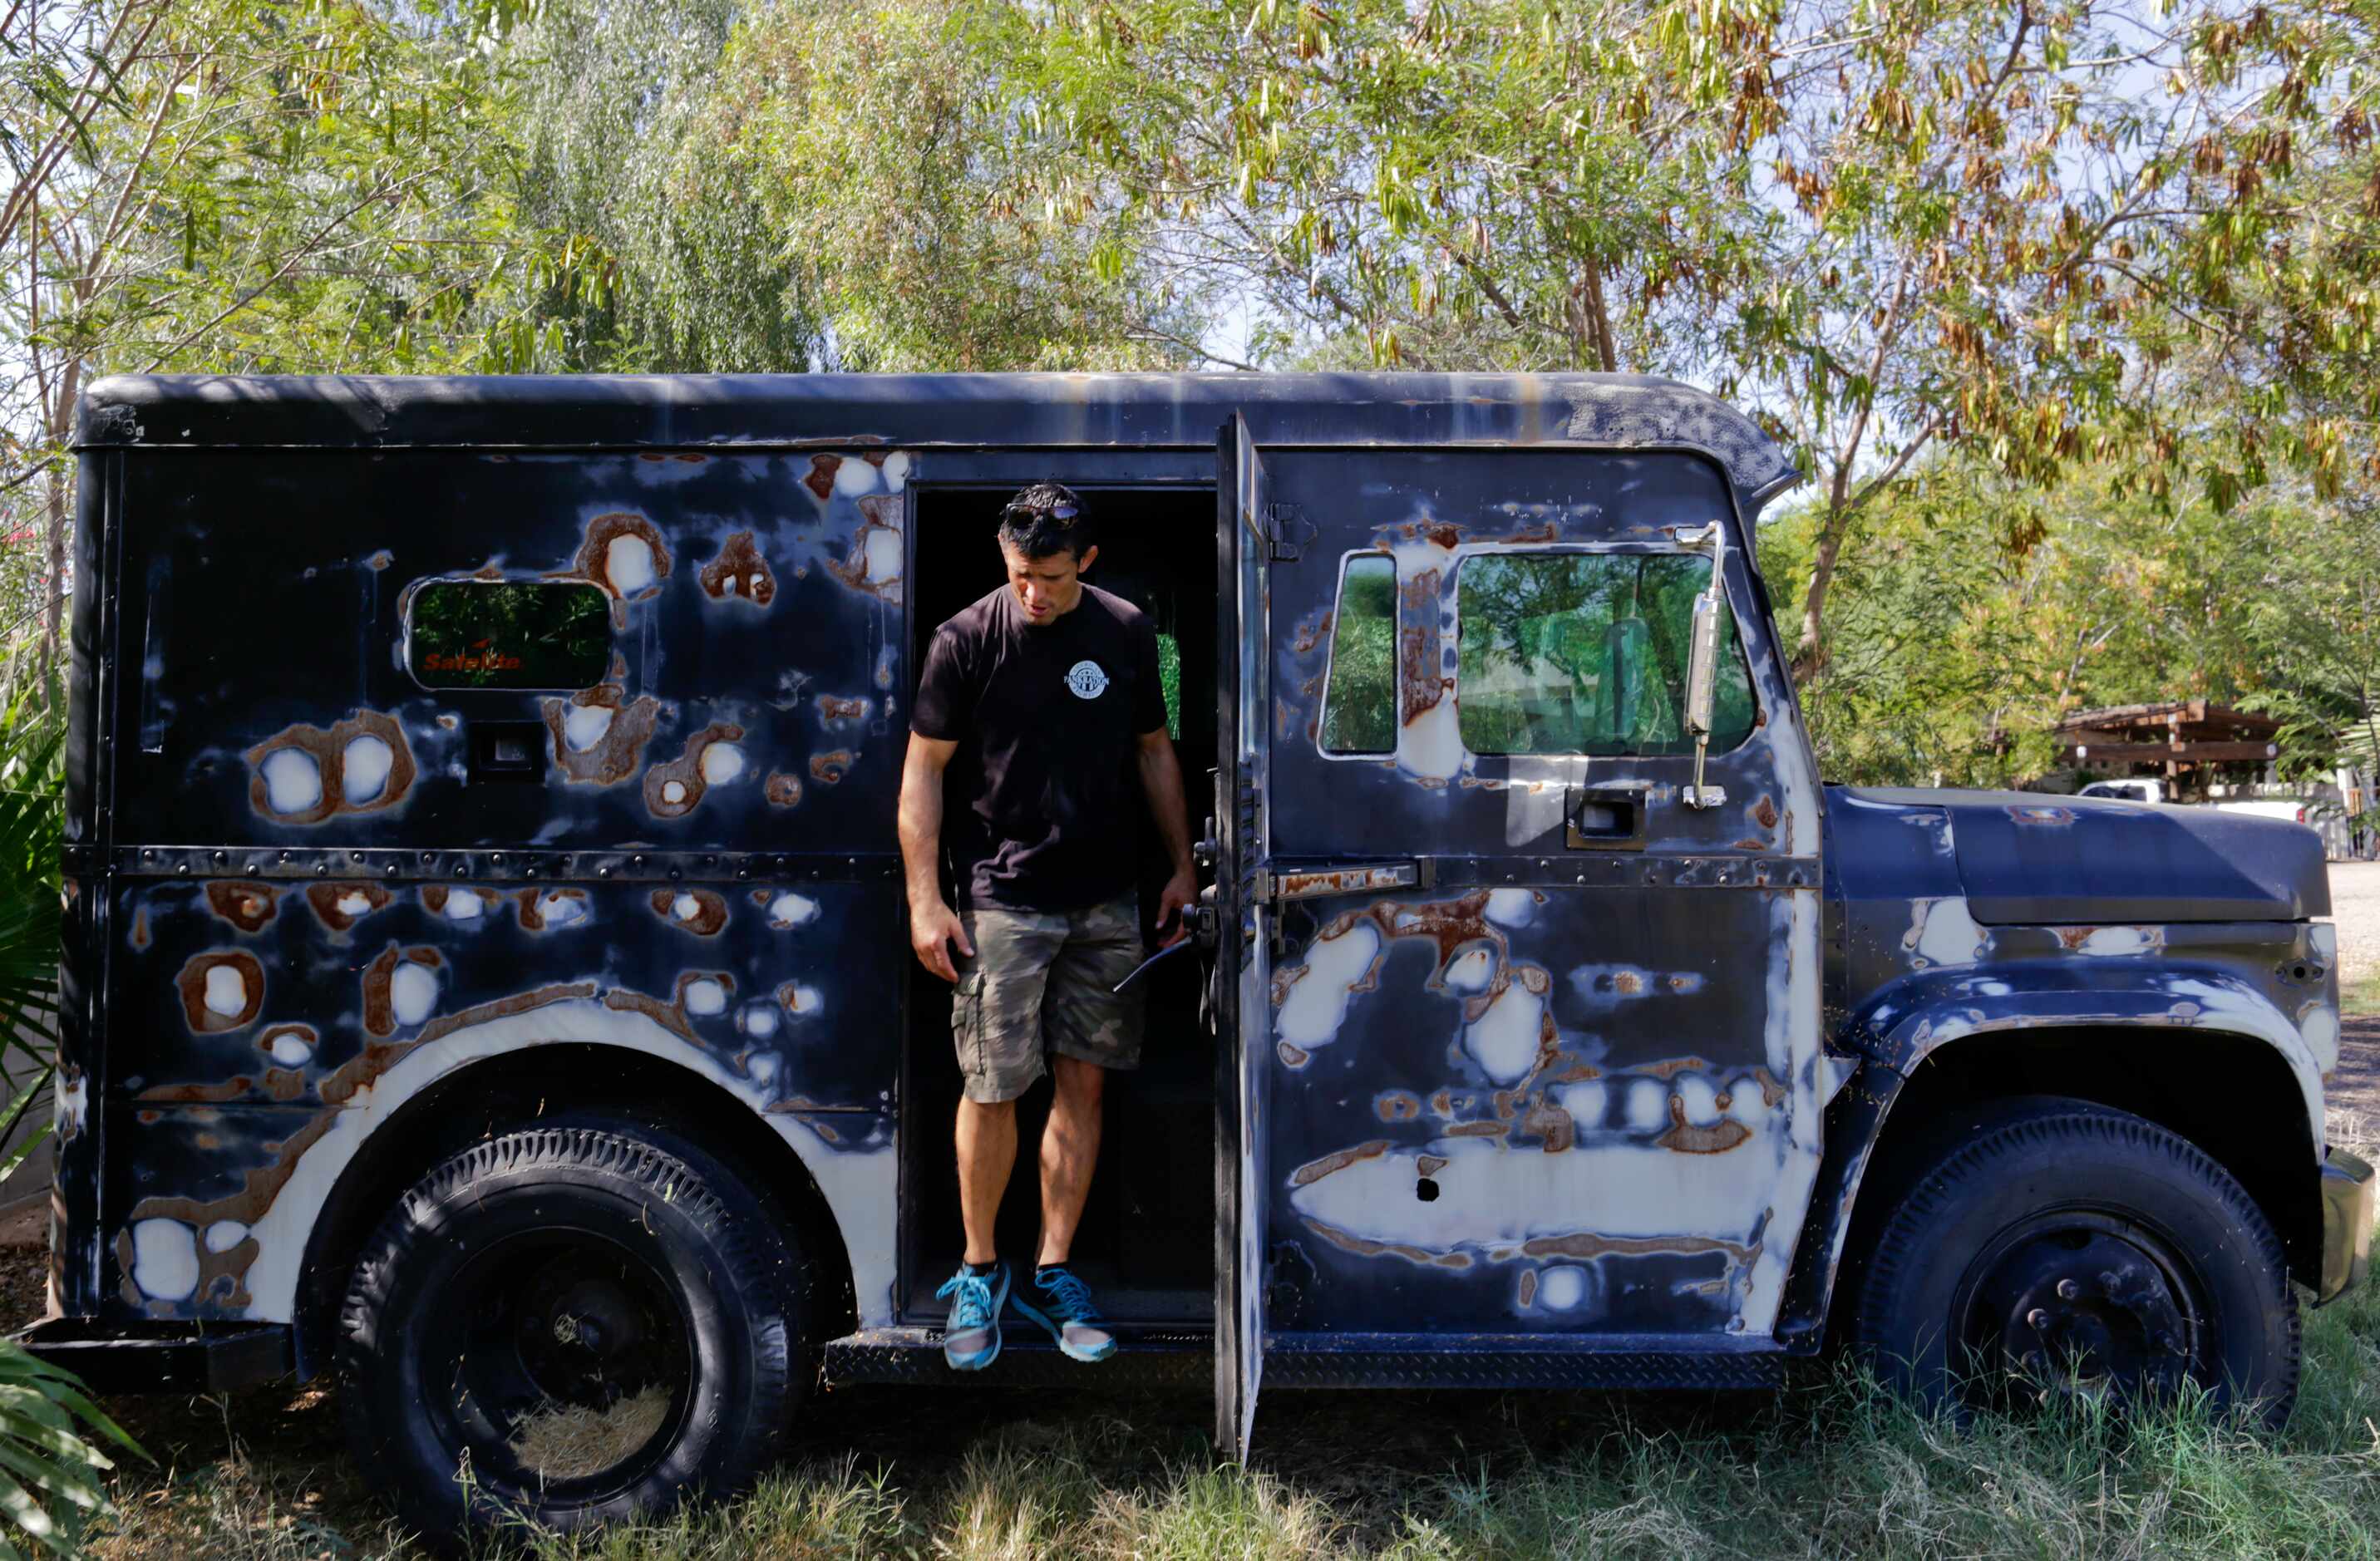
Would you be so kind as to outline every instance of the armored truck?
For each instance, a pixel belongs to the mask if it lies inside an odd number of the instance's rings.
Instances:
[[[909,957],[893,815],[912,691],[935,625],[1002,579],[992,531],[1008,493],[1052,478],[1080,492],[1101,537],[1093,579],[1151,617],[1184,767],[1213,773],[1197,952],[1152,966],[1146,1067],[1113,1088],[1104,1159],[1075,1248],[1123,1343],[1097,1367],[1018,1339],[978,1382],[1211,1386],[1221,1448],[1245,1454],[1261,1394],[1326,1386],[1752,1387],[1838,1341],[1923,1401],[1958,1407],[2046,1385],[2133,1397],[2195,1384],[2253,1414],[2284,1415],[2299,1380],[2299,1310],[2354,1285],[2368,1262],[2373,1173],[2325,1139],[2324,1091],[2340,1040],[2325,867],[2313,832],[2278,821],[2089,798],[1830,786],[1818,774],[1762,577],[1757,520],[1797,475],[1754,420],[1680,383],[1606,375],[812,377],[103,380],[80,406],[51,1315],[27,1339],[103,1386],[216,1389],[285,1374],[334,1378],[358,1459],[414,1524],[441,1532],[505,1511],[572,1527],[750,1480],[826,1383],[945,1384],[933,1288],[957,1257],[948,990]],[[1002,1219],[1022,1251],[1035,1216],[1024,1178]]]

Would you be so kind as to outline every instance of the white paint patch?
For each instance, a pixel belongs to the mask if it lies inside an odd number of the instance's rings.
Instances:
[[[1963,895],[1916,899],[1912,903],[1912,921],[1902,940],[1903,946],[1933,967],[1972,964],[1985,955],[1989,949],[1989,938],[1972,919]]]
[[[611,1009],[591,998],[570,1000],[472,1024],[409,1052],[336,1115],[332,1126],[298,1161],[287,1182],[253,1230],[261,1252],[248,1274],[250,1320],[285,1322],[295,1319],[299,1272],[308,1239],[333,1189],[369,1137],[407,1103],[451,1072],[475,1062],[546,1044],[610,1045],[680,1065],[727,1090],[758,1114],[772,1102],[771,1093],[641,1012]],[[883,1327],[892,1324],[898,1164],[881,1118],[843,1113],[844,1144],[832,1146],[791,1115],[763,1118],[794,1148],[821,1192],[852,1261],[858,1325]]]
[[[1791,1088],[1785,1109],[1761,1122],[1754,1140],[1725,1156],[1681,1156],[1683,1159],[1733,1159],[1737,1154],[1771,1144],[1773,1172],[1767,1178],[1767,1231],[1779,1233],[1798,1230],[1805,1215],[1821,1157],[1818,1104],[1811,1085],[1820,1050],[1818,979],[1821,963],[1818,895],[1811,891],[1794,891],[1771,903],[1765,1045],[1769,1072]],[[1796,1243],[1788,1236],[1764,1241],[1740,1302],[1741,1332],[1757,1337],[1772,1336]]]
[[[249,1233],[249,1227],[239,1221],[226,1219],[210,1223],[202,1236],[207,1252],[217,1253],[230,1251],[239,1245]]]
[[[1532,890],[1514,888],[1499,888],[1490,890],[1485,912],[1487,919],[1500,926],[1516,927],[1527,926],[1533,920],[1537,905],[1537,895]]]
[[[266,788],[268,807],[274,813],[287,815],[310,811],[322,803],[322,788],[320,767],[311,755],[295,747],[282,747],[267,755],[259,768]]]
[[[1276,1020],[1277,1037],[1308,1051],[1334,1041],[1344,1020],[1351,997],[1350,988],[1366,974],[1380,949],[1380,933],[1369,921],[1358,921],[1337,937],[1318,939],[1307,951],[1305,972],[1290,987]]]
[[[1729,1087],[1730,1103],[1726,1113],[1728,1117],[1746,1126],[1758,1129],[1767,1122],[1771,1114],[1767,1094],[1758,1079],[1747,1076],[1735,1079]]]
[[[1446,968],[1443,979],[1446,986],[1459,992],[1475,993],[1484,989],[1493,977],[1496,963],[1493,952],[1484,947],[1468,950],[1457,956]]]
[[[1494,1083],[1509,1086],[1531,1072],[1539,1050],[1544,998],[1515,981],[1496,996],[1479,1020],[1466,1027],[1464,1043],[1467,1051]]]
[[[740,1010],[737,1020],[738,1026],[745,1034],[759,1038],[764,1038],[773,1035],[779,1027],[779,1016],[772,1004],[754,1003]]]
[[[759,574],[756,573],[747,576],[747,586],[752,592],[756,593],[760,589],[765,577]],[[731,589],[735,587],[734,577],[730,575],[727,582]]]
[[[737,578],[731,574],[723,576],[722,580],[722,590],[727,594],[736,594],[739,589],[739,583]]]
[[[70,1137],[80,1131],[84,1124],[88,1108],[88,1084],[86,1076],[78,1074],[71,1082],[58,1086],[54,1093],[53,1114],[54,1127],[61,1138]]]
[[[486,904],[478,891],[468,889],[452,889],[446,899],[444,914],[449,920],[459,922],[478,920],[482,914]]]
[[[394,763],[394,754],[387,742],[377,736],[367,734],[351,739],[343,751],[342,783],[346,801],[351,805],[364,805],[378,800],[384,792]]]
[[[887,585],[901,578],[903,561],[902,538],[898,532],[883,526],[878,526],[868,531],[864,546],[865,579],[874,585]]]
[[[786,1008],[796,1016],[808,1016],[817,1013],[820,1010],[822,998],[816,989],[805,985],[796,985],[790,987],[783,996]]]
[[[2335,962],[2337,948],[2337,928],[2334,923],[2315,922],[2309,926],[2310,945],[2313,952],[2327,964]]]
[[[1609,1088],[1602,1082],[1588,1082],[1559,1087],[1554,1093],[1556,1103],[1572,1117],[1578,1133],[1582,1135],[1602,1131],[1609,1100]]]
[[[705,747],[699,761],[700,770],[706,782],[712,785],[722,785],[734,780],[745,771],[746,762],[742,750],[733,743],[716,742]]]
[[[617,595],[625,599],[652,588],[658,580],[651,546],[642,538],[629,533],[613,537],[607,544],[604,567],[606,576]]]
[[[130,1228],[134,1253],[132,1276],[134,1284],[149,1298],[164,1301],[186,1301],[195,1294],[200,1274],[195,1233],[188,1224],[169,1218],[151,1218],[135,1222]]]
[[[576,896],[558,893],[552,893],[540,897],[537,902],[539,916],[548,929],[574,924],[586,918],[589,914],[585,902]]]
[[[1658,1132],[1669,1125],[1668,1103],[1669,1090],[1658,1080],[1640,1078],[1630,1083],[1625,1099],[1625,1119],[1628,1130],[1639,1133]]]
[[[675,919],[689,921],[698,918],[701,909],[700,903],[693,894],[680,893],[672,902],[672,914]]]
[[[686,790],[683,782],[675,780],[665,781],[662,790],[664,801],[673,804],[682,803],[686,799]]]
[[[1705,1075],[1690,1073],[1679,1076],[1674,1082],[1673,1093],[1681,1104],[1685,1120],[1689,1125],[1706,1127],[1717,1124],[1721,1116],[1717,1101],[1718,1091],[1712,1082]]]
[[[895,452],[887,456],[880,469],[888,490],[894,493],[903,491],[911,467],[912,456],[906,452]]]
[[[2308,1007],[2301,1016],[2299,1027],[2301,1037],[2321,1071],[2329,1072],[2336,1069],[2338,1060],[2339,1018],[2336,1009],[2318,1000]]]
[[[880,481],[880,472],[873,463],[856,457],[844,457],[837,468],[833,482],[833,491],[845,496],[860,496],[875,491]]]
[[[1567,1311],[1575,1309],[1585,1296],[1586,1276],[1585,1270],[1575,1265],[1557,1265],[1540,1271],[1536,1297],[1538,1304],[1549,1310]]]
[[[408,959],[398,963],[391,977],[390,1000],[396,1022],[406,1026],[421,1023],[434,1008],[439,993],[439,984],[433,970]]]
[[[563,729],[565,746],[573,752],[588,752],[599,745],[608,732],[615,713],[612,708],[604,706],[565,705],[563,711]]]
[[[769,921],[773,927],[785,928],[805,925],[819,918],[820,908],[817,902],[799,893],[788,891],[777,893],[769,906]]]
[[[727,999],[726,990],[718,980],[702,978],[688,983],[684,992],[684,1001],[686,1012],[698,1016],[715,1015],[724,1010]]]
[[[370,898],[359,891],[351,890],[340,894],[334,902],[334,907],[340,914],[351,917],[358,917],[370,913],[373,907]]]
[[[766,1083],[772,1082],[777,1075],[781,1063],[779,1056],[773,1052],[762,1052],[752,1055],[746,1062],[746,1071],[756,1083]]]
[[[226,1018],[237,1017],[247,1008],[248,997],[244,974],[236,966],[225,962],[209,967],[204,975],[203,1006],[211,1012]]]
[[[275,1062],[285,1068],[298,1068],[310,1059],[314,1049],[293,1033],[285,1032],[274,1036],[268,1048],[269,1054]]]
[[[2077,951],[2083,955],[2094,957],[2124,957],[2153,951],[2157,943],[2150,929],[2137,926],[2106,926],[2094,929],[2083,938]]]

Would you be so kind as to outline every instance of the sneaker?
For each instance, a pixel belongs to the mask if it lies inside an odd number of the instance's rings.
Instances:
[[[951,1301],[942,1343],[947,1364],[955,1371],[978,1371],[991,1363],[1002,1350],[1000,1311],[1010,1296],[1011,1276],[1007,1264],[998,1262],[990,1275],[971,1275],[965,1265],[937,1290],[936,1298]]]
[[[1112,1335],[1099,1325],[1100,1317],[1085,1284],[1062,1265],[1050,1265],[1038,1270],[1031,1284],[1037,1300],[1027,1302],[1025,1288],[1018,1288],[1013,1297],[1015,1307],[1023,1315],[1050,1332],[1065,1356],[1085,1362],[1098,1362],[1115,1353],[1116,1342]]]

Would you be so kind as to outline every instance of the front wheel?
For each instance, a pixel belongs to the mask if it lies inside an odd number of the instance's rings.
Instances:
[[[2272,1426],[2285,1421],[2298,1387],[2300,1317],[2279,1240],[2262,1210],[2228,1171],[2185,1138],[2139,1117],[2077,1100],[2039,1097],[1988,1111],[1909,1183],[1880,1232],[1857,1301],[1856,1339],[1887,1383],[1928,1407],[1976,1408],[2050,1392],[2077,1391],[2127,1402],[2168,1396],[2187,1381],[2206,1389],[2220,1406],[2253,1406]]]
[[[772,1455],[794,1410],[800,1322],[792,1240],[737,1175],[683,1138],[656,1127],[577,1119],[495,1136],[446,1159],[409,1190],[362,1250],[343,1307],[336,1354],[346,1432],[361,1469],[412,1526],[437,1536],[522,1518],[562,1531],[665,1508],[693,1490],[723,1496],[746,1487]]]

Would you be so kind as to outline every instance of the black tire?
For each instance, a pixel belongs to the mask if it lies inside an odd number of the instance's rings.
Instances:
[[[2300,1317],[2280,1241],[2262,1210],[2228,1171],[2188,1140],[2143,1118],[2074,1099],[2032,1096],[1959,1119],[1954,1144],[1911,1175],[1877,1237],[1856,1302],[1855,1340],[1886,1384],[1930,1409],[2014,1403],[2081,1381],[2124,1403],[2161,1396],[2192,1380],[2226,1407],[2251,1406],[2276,1428],[2288,1417],[2300,1372]]]
[[[342,1309],[335,1355],[346,1433],[361,1470],[411,1526],[435,1540],[528,1519],[560,1531],[667,1509],[694,1493],[724,1497],[744,1490],[773,1457],[799,1397],[800,1269],[794,1236],[743,1179],[666,1127],[568,1117],[491,1138],[445,1159],[408,1191],[361,1250]]]

